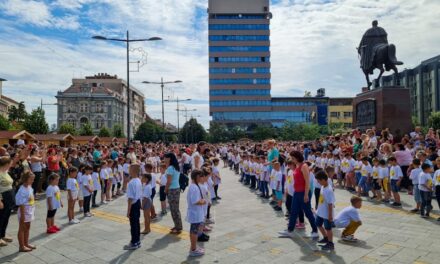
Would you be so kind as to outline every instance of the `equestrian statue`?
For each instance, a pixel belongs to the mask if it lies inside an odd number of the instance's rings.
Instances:
[[[403,62],[396,60],[396,48],[394,44],[388,44],[387,35],[386,31],[381,27],[378,26],[378,21],[374,20],[372,23],[372,27],[365,32],[357,49],[360,56],[360,66],[365,75],[368,87],[369,90],[372,84],[368,75],[373,74],[374,69],[379,69],[380,73],[377,79],[379,81],[385,70],[388,71],[393,70],[396,75],[396,85],[400,85],[398,74],[398,70],[396,65],[402,65]]]

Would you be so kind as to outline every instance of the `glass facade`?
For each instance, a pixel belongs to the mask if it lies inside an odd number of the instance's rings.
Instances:
[[[269,57],[209,57],[209,62],[229,63],[251,63],[264,62],[268,62],[270,61]]]
[[[211,46],[209,49],[210,52],[256,52],[258,51],[267,52],[269,51],[269,47],[265,46]]]
[[[269,36],[267,35],[210,35],[209,38],[210,41],[269,41]]]
[[[219,90],[211,90],[210,93],[211,96],[222,96],[235,95],[240,96],[265,95],[270,95],[270,90],[268,89],[235,89],[237,90],[231,89],[223,89]]]
[[[263,79],[258,78],[254,79],[210,79],[210,84],[215,85],[234,84],[270,84],[270,79]]]
[[[269,30],[269,25],[267,24],[210,24],[209,26],[209,30]]]
[[[225,15],[221,14],[223,15],[214,15],[216,16],[212,18],[219,19],[265,19],[266,17],[266,15],[247,15],[237,14]]]
[[[240,74],[245,74],[260,73],[258,74],[270,73],[270,68],[259,68],[245,67],[242,67],[238,68],[210,68],[209,72],[212,74],[229,74],[233,73]]]
[[[289,121],[293,122],[304,123],[311,122],[311,116],[310,112],[302,111],[273,111],[271,112],[217,112],[213,113],[213,118],[216,120],[229,120],[234,121],[247,120],[251,121],[255,120],[256,121],[260,120],[269,121],[283,120],[282,124],[285,121]]]
[[[210,101],[210,106],[213,107],[239,107],[258,106],[270,106],[272,101],[268,100],[228,100],[226,101]]]

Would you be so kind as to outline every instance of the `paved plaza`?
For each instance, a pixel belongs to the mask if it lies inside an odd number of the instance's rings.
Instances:
[[[348,244],[339,240],[340,230],[335,230],[335,252],[321,252],[314,241],[303,237],[310,232],[297,231],[295,238],[279,238],[277,232],[286,228],[286,221],[283,213],[275,213],[266,200],[260,199],[237,181],[238,177],[228,170],[222,169],[223,181],[219,193],[223,199],[211,209],[216,221],[210,242],[205,243],[206,255],[200,258],[188,259],[189,241],[188,232],[184,232],[178,237],[167,234],[173,223],[169,214],[152,225],[152,233],[142,238],[142,247],[135,251],[125,251],[121,248],[130,240],[128,220],[125,216],[126,210],[126,199],[122,197],[93,211],[95,217],[84,219],[79,225],[67,226],[66,209],[61,209],[56,218],[57,223],[61,225],[62,231],[53,235],[45,234],[46,201],[39,201],[37,207],[37,216],[31,227],[31,242],[39,248],[30,253],[19,253],[16,241],[17,227],[16,215],[12,216],[8,233],[14,236],[14,244],[0,248],[0,263],[85,263],[89,264],[98,263],[261,263],[431,263],[437,263],[440,258],[440,234],[439,223],[435,220],[438,216],[438,210],[430,220],[407,212],[413,204],[412,197],[402,193],[403,209],[397,209],[364,201],[361,215],[363,224],[356,235],[361,241],[356,244]],[[336,212],[348,205],[350,194],[337,188],[336,193]],[[186,192],[181,198],[181,210],[183,219],[186,213]],[[183,230],[188,230],[189,226],[186,222]],[[156,198],[156,209],[160,206]]]

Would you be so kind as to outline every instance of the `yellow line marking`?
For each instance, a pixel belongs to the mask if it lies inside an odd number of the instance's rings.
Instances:
[[[386,243],[382,246],[385,248],[391,248],[389,249],[394,248],[398,248],[402,247],[396,244]]]
[[[282,250],[275,248],[274,248],[270,250],[270,253],[273,255],[278,255],[282,253]]]
[[[422,260],[417,260],[412,263],[414,264],[430,264],[430,262],[420,261]]]
[[[98,210],[93,210],[93,214],[97,217],[111,221],[123,224],[129,224],[129,220],[127,217],[120,215],[113,214],[111,213]],[[170,228],[168,227],[153,223],[150,224],[151,231],[161,234],[166,234],[166,235],[170,234]],[[185,240],[189,240],[189,233],[185,231],[181,231],[183,232],[179,234],[174,237]]]
[[[369,262],[373,263],[379,261],[375,258],[370,257],[366,256],[363,256],[361,259],[366,261]]]
[[[261,238],[262,241],[269,241],[273,239],[272,237],[267,235],[263,235]]]
[[[324,254],[320,252],[314,252],[313,255],[321,257],[325,256],[324,255]]]
[[[228,246],[227,250],[232,253],[238,253],[240,250],[237,248],[233,246],[229,247]]]

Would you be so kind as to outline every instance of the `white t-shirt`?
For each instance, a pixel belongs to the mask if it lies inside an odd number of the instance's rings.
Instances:
[[[419,177],[422,172],[422,169],[420,168],[414,168],[416,169],[412,169],[409,177],[412,181],[413,185],[418,185],[419,183]]]
[[[26,206],[34,206],[35,204],[35,198],[34,200],[33,190],[31,186],[26,187],[23,185],[21,185],[15,197],[15,201],[17,206],[25,205]]]
[[[188,187],[187,202],[188,207],[187,212],[186,221],[190,223],[202,223],[205,219],[204,205],[197,205],[196,203],[202,199],[202,195],[201,190],[196,184],[192,183]]]
[[[61,193],[59,187],[55,185],[49,185],[46,190],[46,198],[51,198],[51,204],[52,210],[57,209],[61,207]],[[47,204],[48,210],[49,208],[49,204]],[[48,200],[47,202],[49,202]]]
[[[361,169],[361,176],[366,177],[369,175],[371,175],[372,171],[372,168],[370,164],[369,163],[366,165],[362,164]]]
[[[167,182],[167,174],[162,174],[162,175],[160,179],[160,186],[166,186]]]
[[[293,170],[289,170],[289,171],[286,178],[285,188],[287,192],[290,196],[293,196],[294,194],[294,175],[293,177],[294,172]]]
[[[126,192],[127,199],[131,199],[132,201],[132,203],[136,203],[137,201],[141,199],[142,195],[142,184],[140,179],[138,178],[135,178],[131,179],[127,186],[127,194]]]
[[[92,178],[93,182],[94,190],[101,190],[101,186],[98,173],[97,172],[93,172],[92,174]]]
[[[68,178],[66,185],[67,190],[70,190],[71,192],[72,199],[77,199],[78,197],[79,185],[76,179],[74,178]]]
[[[436,170],[434,174],[434,178],[435,186],[436,186],[440,185],[440,169],[438,170]]]
[[[110,177],[108,168],[102,168],[100,171],[100,178],[103,180],[108,180]]]
[[[433,184],[431,174],[422,172],[419,177],[419,190],[428,192],[431,191],[432,191],[432,186]],[[427,188],[423,185],[425,185],[429,188]]]
[[[150,185],[152,189],[155,189],[156,187],[156,174],[152,173],[151,174],[151,180]]]
[[[374,180],[375,179],[379,179],[379,170],[380,168],[376,166],[373,166],[371,174]]]
[[[152,193],[152,191],[151,184],[145,184],[144,186],[143,184],[142,198],[146,198],[151,199]]]
[[[389,168],[385,166],[386,167],[379,167],[379,177],[380,179],[389,178]]]
[[[328,213],[329,215],[328,209],[328,205],[330,204],[334,205],[332,206],[333,214],[332,214],[334,217],[334,213],[335,197],[332,188],[329,184],[327,187],[322,186],[318,204],[317,215],[321,217],[321,218],[328,219]]]
[[[92,175],[83,175],[82,178],[82,185],[81,183],[83,195],[85,197],[91,195],[91,193],[84,187],[87,186],[89,187],[89,189],[93,190],[93,180],[91,176]]]
[[[391,166],[390,169],[390,176],[391,180],[398,180],[403,177],[403,174],[401,169],[400,166],[396,165],[397,166]]]
[[[336,227],[340,228],[344,228],[348,226],[350,223],[350,221],[360,222],[361,221],[359,213],[359,210],[352,206],[349,206],[345,208],[340,212],[337,215],[334,222],[335,222]]]

